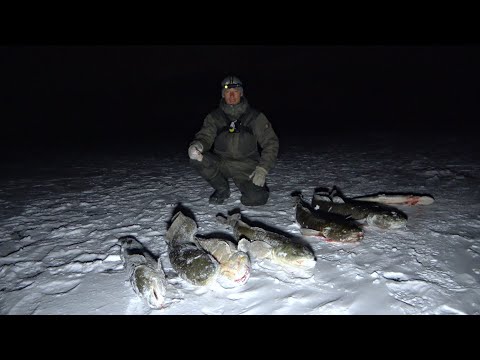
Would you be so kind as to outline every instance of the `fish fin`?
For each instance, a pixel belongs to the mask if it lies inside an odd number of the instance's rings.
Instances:
[[[291,196],[292,200],[294,203],[295,204],[298,202],[303,200],[303,196],[301,191],[295,191],[291,193]]]
[[[300,231],[303,236],[323,236],[321,232],[320,231],[306,228],[301,228]]]
[[[177,211],[179,212],[175,213],[171,219],[171,222],[173,222],[180,216],[184,216],[184,215],[181,211]]]
[[[339,198],[340,200],[341,198],[342,202],[345,202],[345,198],[346,198],[342,191],[335,185],[334,185],[332,189],[332,191],[330,191],[330,197],[332,198],[333,202],[340,202]],[[335,198],[337,198],[337,201],[335,201]]]
[[[216,217],[217,222],[221,223],[219,224],[223,224],[226,225],[227,223],[227,217],[226,219],[223,215],[219,214]]]
[[[136,238],[134,236],[130,235],[125,235],[127,236],[121,236],[118,240],[118,242],[120,245],[125,247],[135,242],[138,242]]]
[[[223,248],[223,250],[229,257],[232,253],[232,250],[228,243],[224,241],[222,241],[218,244],[218,248]]]
[[[332,196],[332,202],[337,203],[345,203],[345,202],[344,198],[339,195],[338,196],[337,194]]]
[[[208,244],[208,246],[203,246],[200,242],[199,246],[212,255],[219,263],[222,263],[231,256],[232,252],[231,248],[227,242],[220,239],[212,239],[210,240],[203,240],[204,244]]]
[[[238,241],[237,248],[240,251],[244,251],[242,252],[248,253],[249,245],[250,247],[251,242],[245,238],[243,238]]]
[[[270,258],[272,250],[272,246],[262,241],[255,241],[250,244],[248,254],[257,259],[259,259]]]
[[[196,246],[205,250],[201,243],[202,241],[202,240],[200,240],[197,236],[193,236],[192,239],[192,241]],[[203,242],[204,241],[206,240],[203,240]]]
[[[230,219],[228,220],[237,221],[241,220],[241,214],[239,213],[235,213],[233,214],[228,217]]]
[[[331,197],[327,194],[321,193],[315,193],[313,197],[313,199],[319,201],[332,202],[332,201]]]

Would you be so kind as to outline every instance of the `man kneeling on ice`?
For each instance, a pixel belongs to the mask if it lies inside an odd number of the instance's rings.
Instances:
[[[218,108],[208,114],[204,120],[202,128],[196,134],[188,149],[191,164],[199,173],[215,190],[208,200],[212,204],[221,204],[230,197],[230,191],[228,179],[232,178],[241,193],[241,203],[248,206],[264,205],[269,199],[269,190],[266,184],[266,176],[273,167],[277,158],[279,147],[279,141],[269,121],[263,113],[251,108],[243,93],[243,84],[236,76],[228,76],[222,82],[222,97]],[[259,153],[258,144],[262,149]]]

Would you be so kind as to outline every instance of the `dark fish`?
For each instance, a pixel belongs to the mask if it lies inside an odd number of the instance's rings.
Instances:
[[[306,236],[323,236],[327,241],[348,242],[359,242],[363,237],[363,232],[360,226],[355,221],[347,219],[345,217],[338,214],[333,214],[326,211],[320,211],[313,210],[305,203],[300,195],[292,195],[292,198],[296,207],[295,216],[297,222],[301,227],[300,232]]]
[[[312,203],[312,207],[316,210],[338,214],[357,220],[361,220],[370,225],[376,226],[383,229],[390,229],[405,228],[408,218],[406,214],[394,207],[373,202],[350,199],[346,197],[335,187],[330,191],[319,191],[313,195]]]

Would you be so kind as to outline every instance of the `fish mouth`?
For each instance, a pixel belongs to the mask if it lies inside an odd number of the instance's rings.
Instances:
[[[216,280],[220,285],[225,288],[230,288],[242,285],[246,283],[250,277],[251,273],[251,267],[244,265],[238,270],[230,269],[225,269],[221,272],[221,276]],[[241,273],[239,270],[242,270]]]
[[[160,289],[152,289],[152,291],[148,299],[148,305],[153,309],[161,309],[165,307],[164,301],[165,299]]]
[[[244,275],[242,277],[235,280],[234,281],[235,283],[240,284],[244,284],[249,279],[250,275],[250,269],[251,268],[247,267],[245,273],[244,271]]]

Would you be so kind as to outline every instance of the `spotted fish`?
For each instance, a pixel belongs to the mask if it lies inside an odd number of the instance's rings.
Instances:
[[[342,242],[350,243],[359,241],[363,238],[364,234],[359,224],[352,220],[347,219],[342,215],[330,213],[325,211],[311,209],[303,200],[300,194],[296,194],[292,196],[295,207],[295,218],[300,227],[300,232],[306,236],[319,236],[324,237],[327,241]]]
[[[291,238],[275,232],[269,231],[259,227],[251,226],[241,220],[241,214],[238,213],[224,217],[218,214],[217,219],[220,223],[232,226],[234,237],[238,242],[238,247],[246,252],[256,259],[267,259],[274,263],[284,267],[308,271],[314,268],[316,261],[313,251],[305,245],[295,241]]]
[[[160,265],[139,241],[134,237],[129,235],[119,238],[119,243],[121,247],[121,256],[124,266],[127,270],[130,283],[135,293],[147,303],[151,309],[161,309],[164,305],[167,284],[164,272]]]
[[[216,280],[219,272],[219,263],[214,257],[197,243],[195,237],[198,227],[193,219],[184,215],[180,210],[172,218],[171,224],[165,235],[168,246],[168,253],[170,261],[174,270],[178,273],[180,277],[194,285],[201,286],[205,286]]]
[[[346,197],[335,187],[331,191],[326,190],[317,191],[313,196],[311,204],[314,209],[339,214],[357,220],[365,221],[368,224],[384,229],[396,229],[405,227],[408,219],[407,215],[395,207],[373,202],[350,199]]]

